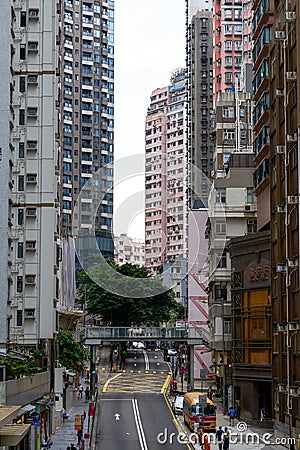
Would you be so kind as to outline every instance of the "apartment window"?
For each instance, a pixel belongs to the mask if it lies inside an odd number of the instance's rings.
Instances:
[[[25,60],[26,58],[26,45],[24,44],[20,44],[20,60]]]
[[[239,41],[234,41],[235,49],[235,51],[241,51],[242,49],[242,40],[237,40]]]
[[[224,334],[231,334],[231,319],[224,319]]]
[[[230,72],[225,72],[225,83],[228,84],[228,83],[232,83],[232,73]]]
[[[22,326],[23,320],[23,311],[21,310],[17,310],[16,326]]]
[[[24,109],[20,109],[19,112],[19,125],[24,125],[25,123],[25,111]]]
[[[22,245],[24,244],[19,242],[17,248],[17,257],[19,258],[23,258],[23,252],[24,254],[23,248],[24,246]]]
[[[216,254],[216,263],[218,268],[226,268],[227,266],[227,256],[225,251],[224,253],[220,254]]]
[[[23,291],[23,277],[21,276],[17,276],[17,292],[20,293]]]
[[[226,203],[226,188],[217,188],[216,191],[216,202],[219,203]]]
[[[225,56],[225,67],[232,67],[232,58],[231,56],[227,56],[226,58]]]
[[[222,109],[222,116],[223,118],[227,118],[234,119],[235,117],[235,111],[233,106],[223,106]]]
[[[19,158],[24,158],[25,154],[25,147],[24,142],[20,142],[19,145],[19,150],[18,154]]]
[[[257,221],[255,220],[248,220],[247,223],[247,232],[248,234],[252,233],[256,233],[257,231]]]
[[[18,209],[18,217],[17,222],[18,220],[18,225],[23,225],[24,221],[24,210],[25,209],[22,208]]]
[[[18,178],[18,191],[24,191],[24,176],[22,175],[21,174]]]
[[[226,40],[225,43],[225,51],[227,50],[231,51],[232,49],[232,41],[230,40]]]
[[[232,25],[225,25],[224,32],[225,35],[232,35]]]
[[[22,93],[26,92],[25,91],[25,76],[20,76],[19,81],[19,91]]]
[[[231,19],[232,17],[232,9],[225,9],[225,13],[224,18],[227,19]]]
[[[234,140],[235,136],[235,131],[233,130],[224,130],[224,134],[223,135],[224,141],[229,140]]]
[[[219,300],[226,301],[227,299],[227,287],[224,283],[224,285],[215,285],[214,288],[214,296],[215,300]]]
[[[26,11],[21,11],[20,14],[20,27],[26,27]]]
[[[222,235],[226,234],[226,222],[222,221],[218,221],[217,219],[215,226],[216,235],[217,234],[222,234]]]

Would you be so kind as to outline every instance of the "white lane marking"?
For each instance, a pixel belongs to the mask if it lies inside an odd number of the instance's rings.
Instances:
[[[115,420],[118,421],[120,420],[120,415],[121,414],[117,413],[115,415]]]
[[[149,362],[149,358],[147,353],[144,349],[143,351],[143,353],[145,360],[145,370],[149,370],[150,367]]]
[[[137,401],[136,399],[132,399],[132,403],[134,415],[135,420],[138,434],[141,447],[142,450],[148,450],[148,446],[147,445],[145,436],[143,428],[141,421],[138,405]]]

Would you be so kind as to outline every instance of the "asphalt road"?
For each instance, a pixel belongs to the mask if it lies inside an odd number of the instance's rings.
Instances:
[[[131,395],[116,393],[103,393],[100,397],[100,413],[98,424],[96,443],[96,449],[107,450],[173,450],[186,449],[186,446],[177,442],[178,431],[173,420],[173,418],[163,395],[161,394],[135,394]]]
[[[163,394],[169,374],[169,366],[163,359],[161,352],[138,350],[131,349],[129,352],[123,372],[112,377],[104,387],[103,392],[99,394],[97,410],[99,414],[96,438],[96,448],[100,450],[171,450],[187,449],[187,446],[177,441],[179,433],[172,414]]]

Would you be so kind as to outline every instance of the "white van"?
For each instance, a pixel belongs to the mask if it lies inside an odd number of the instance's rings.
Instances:
[[[183,412],[183,405],[184,397],[182,396],[177,396],[174,403],[174,410],[175,414],[182,414]]]

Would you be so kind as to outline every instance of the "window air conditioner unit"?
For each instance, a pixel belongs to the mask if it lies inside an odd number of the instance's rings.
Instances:
[[[288,196],[287,199],[287,203],[290,204],[298,204],[299,202],[299,196],[297,195],[291,195],[293,196]]]
[[[275,154],[285,154],[285,146],[283,145],[279,145],[275,147]]]
[[[26,310],[25,308],[25,312],[24,314],[25,318],[35,318],[35,310],[33,309],[28,309]]]
[[[287,142],[297,142],[297,133],[295,132],[291,132],[293,133],[288,133],[286,137]]]
[[[283,96],[284,94],[284,89],[280,88],[277,88],[275,91],[276,96]]]
[[[36,217],[36,208],[27,208],[26,212],[26,216],[29,217]]]
[[[275,31],[274,36],[275,39],[278,40],[284,40],[285,38],[285,31]]]
[[[36,245],[36,241],[26,241],[26,250],[35,250]]]
[[[37,141],[27,141],[27,150],[37,150]]]
[[[25,279],[25,283],[28,284],[35,284],[35,275],[26,275]]]
[[[276,212],[279,213],[285,213],[285,206],[283,205],[277,205]]]
[[[286,385],[280,384],[278,384],[278,392],[285,392],[286,390]]]
[[[249,211],[251,212],[255,210],[255,205],[251,204],[247,204],[246,206],[245,204],[245,211],[249,212]]]
[[[286,75],[286,80],[289,81],[296,81],[297,79],[297,72],[287,72]]]
[[[28,174],[27,177],[27,182],[30,183],[36,183],[37,179],[37,178],[36,174]]]
[[[30,8],[28,11],[28,15],[29,19],[37,19],[39,16],[39,9],[35,8]]]
[[[285,13],[285,17],[286,21],[295,21],[296,19],[296,12],[294,11],[290,11],[292,12],[287,12]]]
[[[276,270],[279,273],[285,273],[286,271],[286,264],[284,263],[279,263],[278,265],[277,263]]]
[[[288,260],[287,263],[288,263],[288,267],[292,267],[293,268],[298,267],[298,260]]]

